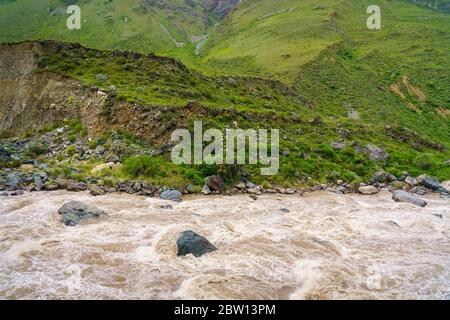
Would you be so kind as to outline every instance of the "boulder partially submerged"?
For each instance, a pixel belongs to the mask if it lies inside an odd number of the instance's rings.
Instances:
[[[177,241],[178,252],[177,253],[178,256],[185,256],[192,253],[195,257],[199,257],[203,255],[217,250],[215,246],[204,237],[194,232],[189,230],[190,231],[185,231],[181,233],[180,237]]]
[[[405,202],[413,204],[420,207],[425,207],[427,204],[427,202],[419,198],[408,192],[402,190],[398,190],[393,193],[393,200],[397,202]]]
[[[88,205],[78,201],[70,201],[62,206],[57,212],[63,216],[62,221],[66,226],[75,226],[79,224],[83,220],[94,218],[98,218],[103,215],[106,215],[105,211],[101,209]]]
[[[182,195],[182,193],[178,190],[174,189],[170,189],[161,193],[160,197],[162,200],[177,201],[177,202],[181,201]]]

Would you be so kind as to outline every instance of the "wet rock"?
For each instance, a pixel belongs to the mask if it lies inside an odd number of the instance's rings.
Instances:
[[[163,200],[177,201],[177,202],[181,201],[182,195],[182,193],[178,190],[174,189],[170,189],[161,193],[160,198]]]
[[[411,192],[419,195],[425,195],[429,192],[426,188],[420,187],[416,187],[412,189]]]
[[[412,188],[417,186],[418,185],[418,181],[414,178],[410,176],[408,176],[407,178],[406,176],[405,182]]]
[[[418,177],[417,178],[418,183],[429,189],[434,190],[438,190],[442,188],[442,187],[436,177],[431,177],[426,175],[422,175]]]
[[[76,192],[86,191],[88,187],[87,186],[86,184],[82,182],[68,181],[67,187],[67,191]]]
[[[172,205],[168,204],[164,205],[161,205],[160,208],[163,209],[167,210],[171,210],[173,209]]]
[[[205,185],[209,187],[210,190],[216,191],[220,193],[224,191],[225,187],[224,181],[223,180],[221,176],[215,175],[216,176],[211,176],[206,178],[205,181]]]
[[[391,174],[388,173],[383,171],[378,171],[372,176],[371,181],[373,183],[389,183],[397,180],[396,177]]]
[[[254,195],[260,195],[262,194],[260,190],[256,188],[249,188],[251,189],[247,189],[247,193]]]
[[[52,181],[50,182],[48,182],[44,184],[43,189],[46,191],[53,191],[59,189],[59,185],[56,182]]]
[[[388,160],[389,159],[389,155],[386,151],[381,148],[371,144],[370,144],[366,146],[365,151],[368,153],[369,157],[370,160],[379,162]]]
[[[290,210],[286,208],[283,208],[279,210],[282,212],[285,213],[290,213]]]
[[[201,192],[203,195],[207,195],[211,194],[211,192],[210,188],[206,185],[204,185]]]
[[[8,194],[10,193],[4,192],[0,194],[0,196],[6,197],[10,195]]]
[[[180,237],[177,241],[177,246],[178,250],[177,255],[180,256],[185,256],[192,253],[195,257],[199,257],[203,255],[217,250],[217,248],[204,237],[194,232],[189,230],[190,231],[185,231],[181,233]]]
[[[246,188],[251,189],[255,189],[257,186],[253,183],[250,181],[246,181]]]
[[[378,193],[379,192],[378,189],[373,186],[362,186],[364,187],[359,187],[358,191],[360,194],[367,195],[373,195]]]
[[[246,187],[246,185],[244,181],[240,181],[236,186],[236,188],[240,189],[241,190],[245,189]]]
[[[106,214],[104,210],[91,206],[90,206],[78,201],[72,201],[63,205],[57,212],[63,216],[62,221],[66,226],[75,226],[79,224],[82,220],[94,218],[98,218],[101,216]]]
[[[446,190],[447,193],[450,193],[450,180],[448,180],[441,183],[443,189]]]
[[[89,186],[89,193],[93,196],[98,196],[105,195],[107,193],[106,189],[100,186],[96,185],[93,185]]]
[[[397,202],[405,202],[413,204],[420,207],[425,207],[427,204],[427,202],[417,197],[412,194],[402,190],[398,190],[393,193],[393,200]]]
[[[11,193],[10,192],[10,196],[19,196],[24,194],[24,191],[22,190],[18,190],[16,191],[15,191]]]

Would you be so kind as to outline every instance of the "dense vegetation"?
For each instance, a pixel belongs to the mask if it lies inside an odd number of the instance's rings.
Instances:
[[[187,9],[185,1],[172,2],[171,6],[153,7],[143,6],[144,1],[81,1],[85,21],[81,32],[59,28],[67,16],[60,11],[64,4],[58,0],[44,2],[24,0],[20,2],[0,0],[0,41],[9,42],[27,39],[57,39],[77,42],[101,49],[124,49],[133,51],[100,51],[64,45],[60,51],[41,58],[39,69],[64,74],[107,91],[113,85],[117,98],[140,106],[155,105],[178,109],[194,100],[211,111],[206,114],[191,113],[185,121],[191,128],[193,121],[201,117],[206,127],[227,128],[237,125],[242,128],[280,128],[282,138],[280,175],[266,179],[258,175],[258,167],[247,168],[257,182],[293,185],[340,180],[357,182],[367,179],[381,167],[397,176],[406,170],[413,174],[427,173],[449,180],[450,168],[445,162],[450,158],[450,59],[450,20],[443,3],[430,7],[426,1],[382,0],[377,2],[382,9],[382,30],[370,32],[366,26],[366,9],[371,1],[349,0],[342,1],[284,0],[243,1],[217,25],[221,17],[215,16],[194,2]],[[166,155],[155,159],[130,156],[124,163],[124,172],[117,176],[126,179],[145,175],[161,181],[177,176],[177,182],[200,184],[204,175],[218,170],[233,179],[233,171],[228,168],[173,168]],[[361,150],[370,143],[390,153],[389,161],[373,162]],[[210,38],[197,56],[189,37],[206,34]],[[186,43],[184,47],[176,47],[161,25],[178,41]],[[14,30],[6,27],[13,19],[19,27]],[[178,59],[162,58],[148,52],[153,52]],[[162,118],[162,126],[174,119]],[[174,10],[180,11],[184,14],[173,14]]]

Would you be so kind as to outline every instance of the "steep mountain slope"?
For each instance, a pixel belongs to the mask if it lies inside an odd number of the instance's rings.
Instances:
[[[225,19],[212,35],[203,52],[202,63],[209,65],[213,69],[240,74],[256,74],[268,76],[275,76],[286,81],[291,81],[296,78],[302,65],[317,58],[321,52],[336,43],[343,42],[349,44],[360,53],[360,58],[380,49],[387,55],[405,62],[416,62],[422,58],[418,53],[431,60],[430,64],[441,66],[446,63],[450,47],[450,16],[415,5],[408,1],[378,1],[382,14],[382,30],[368,30],[366,23],[368,16],[366,9],[373,2],[362,0],[327,0],[318,2],[311,0],[282,0],[278,1],[262,0],[260,1],[243,1],[235,12]],[[437,56],[422,53],[427,50],[436,51]]]
[[[102,145],[116,154],[116,139],[118,132],[134,146],[138,140],[153,147],[139,151],[132,148],[118,159],[123,160],[140,152],[154,152],[168,157],[170,134],[177,128],[192,128],[194,121],[202,120],[204,128],[279,128],[281,136],[281,157],[279,175],[261,178],[258,166],[250,166],[246,169],[257,182],[269,181],[278,185],[291,185],[333,181],[340,178],[350,182],[367,181],[374,172],[382,168],[398,176],[405,170],[417,175],[426,172],[445,180],[450,176],[449,129],[447,115],[432,112],[424,101],[424,111],[419,113],[399,105],[402,98],[382,86],[372,88],[370,83],[349,82],[347,86],[339,87],[338,79],[351,80],[345,72],[354,67],[346,65],[348,52],[340,46],[323,56],[329,74],[321,74],[321,64],[312,63],[307,66],[320,78],[310,77],[296,86],[287,86],[280,82],[250,77],[207,77],[186,67],[173,59],[124,51],[101,51],[85,48],[79,45],[43,41],[0,46],[0,80],[1,84],[0,125],[2,136],[23,134],[39,141],[41,134],[60,127],[65,123],[80,123],[69,136],[77,144]],[[140,158],[132,163],[157,161],[160,168],[170,168],[174,173],[166,173],[164,184],[192,181],[202,182],[202,175],[218,171],[207,166],[181,168],[173,165],[168,158],[148,160]],[[84,163],[70,150],[63,150],[56,161],[50,156],[52,166],[62,167],[77,165],[73,178],[86,178],[95,162]],[[405,77],[397,84],[395,91],[403,94],[409,102],[424,98],[422,89]],[[366,101],[367,105],[355,106],[352,99]],[[339,92],[345,100],[333,99],[333,92]],[[222,174],[234,175],[230,168],[222,168]],[[362,68],[363,76],[376,74]],[[298,92],[305,87],[306,99]],[[353,99],[349,93],[357,88]],[[183,172],[181,179],[176,177]]]

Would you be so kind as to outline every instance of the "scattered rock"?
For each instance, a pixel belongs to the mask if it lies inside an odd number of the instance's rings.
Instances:
[[[358,192],[364,195],[373,195],[378,193],[379,192],[378,189],[373,186],[363,186],[365,187],[360,187],[358,190]]]
[[[427,202],[423,200],[418,198],[410,193],[407,192],[402,190],[398,190],[393,193],[393,200],[397,202],[407,202],[415,205],[421,207],[425,207],[427,204]]]
[[[192,253],[195,257],[199,257],[203,255],[217,250],[217,248],[204,237],[194,232],[189,230],[190,231],[185,231],[181,233],[180,237],[177,241],[178,252],[177,253],[178,256],[185,256]]]
[[[379,162],[388,160],[389,159],[389,155],[386,151],[381,148],[371,144],[369,144],[365,149],[369,156],[369,158],[370,160]]]
[[[8,195],[12,196],[19,196],[24,194],[24,191],[22,190],[16,190],[18,191],[14,191]]]
[[[418,185],[418,181],[414,178],[410,176],[408,176],[407,178],[406,176],[405,182],[412,188],[416,187]]]
[[[47,191],[53,191],[58,189],[59,187],[57,183],[53,181],[52,181],[45,183],[43,187],[44,190]]]
[[[279,210],[282,212],[285,213],[290,213],[290,210],[286,208],[283,208]]]
[[[448,180],[441,183],[443,189],[445,189],[447,193],[450,193],[450,180]]]
[[[161,193],[160,198],[163,200],[177,201],[177,202],[181,201],[182,195],[182,193],[178,190],[174,189],[170,189]]]
[[[203,195],[207,195],[211,194],[211,192],[210,188],[206,185],[204,185],[201,192]]]
[[[431,177],[426,175],[422,175],[418,177],[417,178],[418,183],[424,186],[429,189],[433,190],[437,190],[442,188],[437,178],[435,177]]]
[[[89,191],[92,196],[96,196],[105,195],[107,193],[106,189],[100,186],[96,185],[92,185],[89,187]]]
[[[256,188],[249,188],[251,189],[247,189],[247,193],[254,195],[260,195],[262,194],[261,191]]]
[[[373,183],[389,183],[397,180],[396,177],[391,174],[388,173],[383,171],[378,171],[372,176],[371,181]]]
[[[255,189],[257,186],[253,183],[250,181],[246,181],[246,188],[251,189]]]
[[[86,184],[82,182],[68,181],[67,188],[66,186],[67,191],[75,192],[86,191],[88,188]]]
[[[249,196],[252,200],[257,201],[258,199],[258,197],[254,194],[253,194]]]
[[[67,226],[75,226],[83,220],[93,218],[97,218],[101,216],[106,214],[104,210],[91,206],[90,206],[78,201],[72,201],[63,205],[57,212],[63,216],[62,222]]]
[[[223,180],[221,176],[215,175],[216,176],[211,176],[206,178],[205,181],[205,185],[209,187],[209,189],[221,193],[224,191],[225,187],[224,181]]]
[[[236,186],[236,188],[240,189],[241,190],[245,189],[246,187],[246,185],[244,181],[240,181]]]
[[[426,195],[428,192],[429,191],[425,188],[421,187],[417,187],[413,189],[410,191],[419,195]]]
[[[168,204],[164,205],[161,205],[160,208],[163,209],[167,210],[171,210],[173,209],[172,205]]]
[[[331,147],[334,149],[338,150],[342,150],[345,149],[346,145],[344,142],[333,142],[332,144],[331,142]]]

